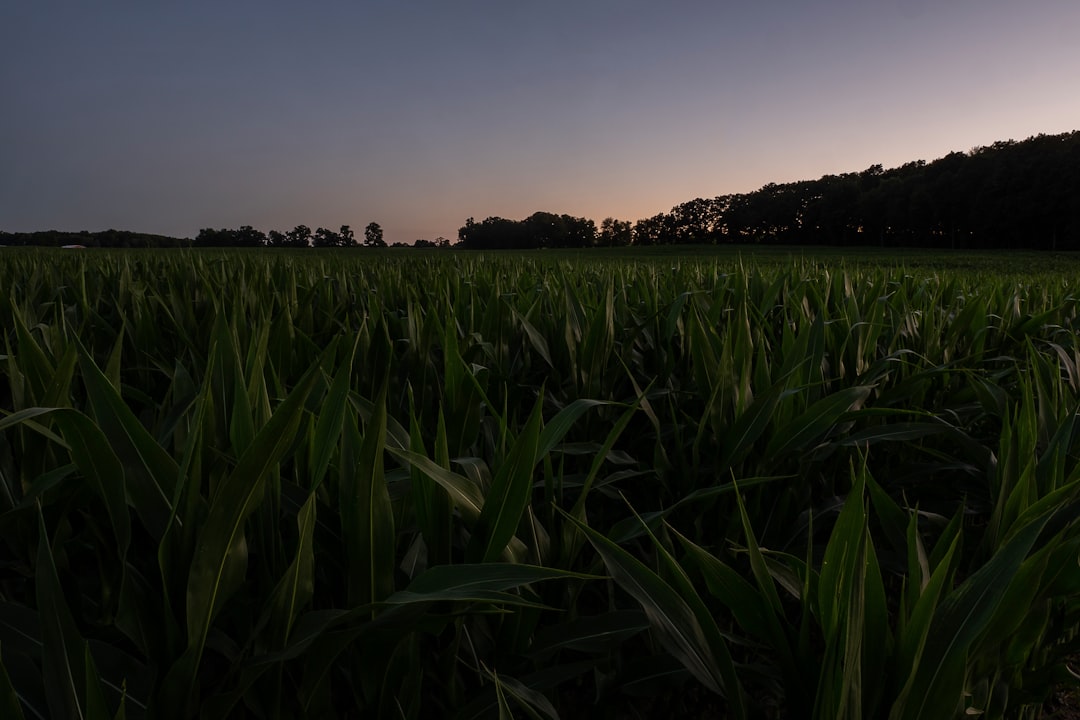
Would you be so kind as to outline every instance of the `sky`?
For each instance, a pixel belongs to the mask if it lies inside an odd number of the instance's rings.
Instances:
[[[193,238],[202,227],[278,229],[351,226],[358,236],[369,222],[379,222],[389,243],[455,236],[468,217],[521,219],[539,210],[595,219],[638,220],[694,198],[753,191],[761,186],[940,157],[1002,140],[1080,130],[1080,1],[1062,0],[762,0],[756,2],[599,0],[377,0],[136,2],[132,0],[11,0],[0,9],[0,231],[121,229]]]

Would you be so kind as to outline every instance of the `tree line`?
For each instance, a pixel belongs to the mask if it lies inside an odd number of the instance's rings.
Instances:
[[[698,198],[679,204],[667,212],[633,222],[608,217],[598,226],[590,219],[539,211],[520,221],[491,216],[479,222],[470,217],[458,231],[458,247],[469,249],[575,248],[693,244],[764,244],[996,249],[1080,250],[1080,130],[1058,135],[1041,134],[1019,142],[1010,140],[947,155],[933,162],[913,161],[891,170],[875,164],[862,171],[781,184],[771,183],[753,192]],[[347,224],[336,231],[299,225],[286,232],[262,232],[246,224],[237,229],[203,228],[193,240],[125,231],[0,233],[0,245],[115,247],[386,247],[381,226],[372,221],[358,239]],[[449,239],[416,240],[412,247],[450,247]]]
[[[16,233],[0,232],[0,246],[60,247],[67,246],[94,248],[102,247],[117,248],[153,248],[186,247],[191,245],[191,239],[110,229],[105,231],[95,232],[86,231],[72,232],[54,230]]]
[[[221,229],[205,228],[201,230],[194,240],[194,245],[201,247],[250,247],[301,248],[315,247],[320,248],[345,247],[386,247],[381,226],[373,222],[367,225],[364,231],[362,241],[357,238],[349,225],[342,225],[337,232],[320,226],[314,231],[306,225],[301,224],[286,232],[274,230],[264,233],[248,225],[242,226],[238,229]]]
[[[274,230],[265,233],[246,224],[237,229],[204,228],[192,239],[115,230],[68,232],[54,230],[25,233],[12,233],[0,232],[0,246],[75,247],[98,248],[158,248],[181,247],[255,248],[262,247],[296,248],[319,247],[386,247],[382,227],[373,221],[366,226],[362,238],[356,238],[349,225],[342,225],[337,232],[321,227],[313,231],[307,225],[299,225],[286,232]],[[425,241],[434,246],[435,242]]]
[[[1080,131],[1057,135],[1039,135],[1020,142],[1011,140],[948,155],[932,162],[916,161],[888,170],[876,164],[861,172],[827,175],[817,180],[766,185],[753,192],[694,199],[634,223],[607,217],[598,229],[591,220],[542,212],[518,222],[493,216],[479,223],[470,218],[459,231],[460,246],[471,249],[585,247],[635,245],[755,243],[762,244],[998,249],[1005,248],[1061,250],[1080,250]]]

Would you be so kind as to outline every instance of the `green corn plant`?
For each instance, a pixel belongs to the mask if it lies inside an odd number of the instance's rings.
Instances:
[[[182,251],[65,253],[8,247],[0,259],[0,694],[0,707],[11,716],[380,716],[580,716],[596,709],[779,715],[933,717],[979,712],[988,717],[1030,717],[1064,678],[1079,635],[1076,511],[1079,306],[1069,259],[1041,268],[1029,257],[809,254],[764,248],[517,254]]]

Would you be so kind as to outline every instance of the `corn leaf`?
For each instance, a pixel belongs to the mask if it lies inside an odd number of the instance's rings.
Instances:
[[[24,720],[24,715],[22,711],[22,705],[19,700],[17,692],[13,685],[2,660],[0,660],[0,715],[11,720]]]
[[[675,658],[700,682],[711,691],[720,694],[736,692],[734,688],[724,688],[724,676],[694,612],[676,590],[637,559],[596,531],[564,513],[566,518],[577,525],[600,555],[613,579],[640,604],[664,648]]]
[[[246,546],[243,530],[244,521],[255,509],[261,499],[264,483],[269,473],[283,458],[293,442],[293,437],[299,426],[307,397],[316,377],[314,365],[290,394],[275,411],[269,422],[262,428],[229,476],[223,480],[209,507],[207,518],[199,533],[195,554],[190,570],[187,589],[187,649],[166,676],[159,711],[183,716],[191,699],[200,660],[214,618],[225,602],[242,585],[246,561]]]
[[[375,411],[366,426],[362,441],[356,429],[354,419],[349,418],[342,440],[342,461],[339,497],[343,540],[348,566],[347,576],[348,594],[352,605],[370,604],[383,599],[393,592],[394,555],[395,545],[394,517],[385,479],[383,455],[386,444],[386,391],[384,386],[375,401]]]
[[[338,446],[349,398],[350,385],[356,349],[360,337],[358,333],[346,357],[338,369],[329,390],[322,410],[316,423],[312,451],[313,468],[309,487],[313,490],[321,484],[331,463],[334,449]]]
[[[48,705],[52,716],[76,719],[86,717],[85,679],[87,671],[85,666],[84,641],[77,629],[59,579],[50,542],[45,529],[45,521],[39,510],[39,530],[35,586],[40,612],[43,648],[42,657],[42,671]]]
[[[959,706],[964,688],[964,673],[969,648],[991,619],[1012,580],[1049,518],[1045,516],[1026,525],[980,569],[972,575],[955,591],[945,597],[934,614],[923,650],[891,713],[890,718],[951,718]],[[1028,608],[1016,608],[1016,612],[1025,612]]]
[[[783,427],[777,429],[766,450],[767,455],[771,457],[784,457],[794,450],[800,449],[825,435],[845,413],[858,406],[869,396],[872,386],[855,386],[840,390],[821,399],[813,404],[802,414]]]
[[[178,468],[176,461],[159,445],[126,405],[116,390],[87,355],[83,352],[80,356],[80,368],[95,418],[117,456],[124,465],[127,489],[135,510],[144,526],[158,541],[164,533],[172,514],[171,500],[177,480]]]
[[[316,517],[316,497],[313,493],[304,504],[297,516],[298,540],[295,557],[271,595],[271,608],[270,623],[274,648],[282,648],[287,644],[288,636],[293,624],[303,608],[310,602],[314,594],[314,566],[315,562],[313,540]]]
[[[543,401],[541,396],[536,402],[528,420],[519,434],[506,458],[497,471],[491,487],[487,494],[466,553],[467,559],[472,562],[491,562],[499,558],[515,535],[533,490],[533,469],[536,464],[541,431],[541,413]]]

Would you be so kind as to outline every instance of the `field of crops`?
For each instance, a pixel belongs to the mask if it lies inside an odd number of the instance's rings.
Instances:
[[[943,256],[933,259],[697,255],[482,255],[451,252],[67,252],[6,249],[0,260],[0,718],[604,717],[867,718],[1036,717],[1051,691],[1072,680],[1067,661],[1080,654],[1080,341],[1080,260]]]

